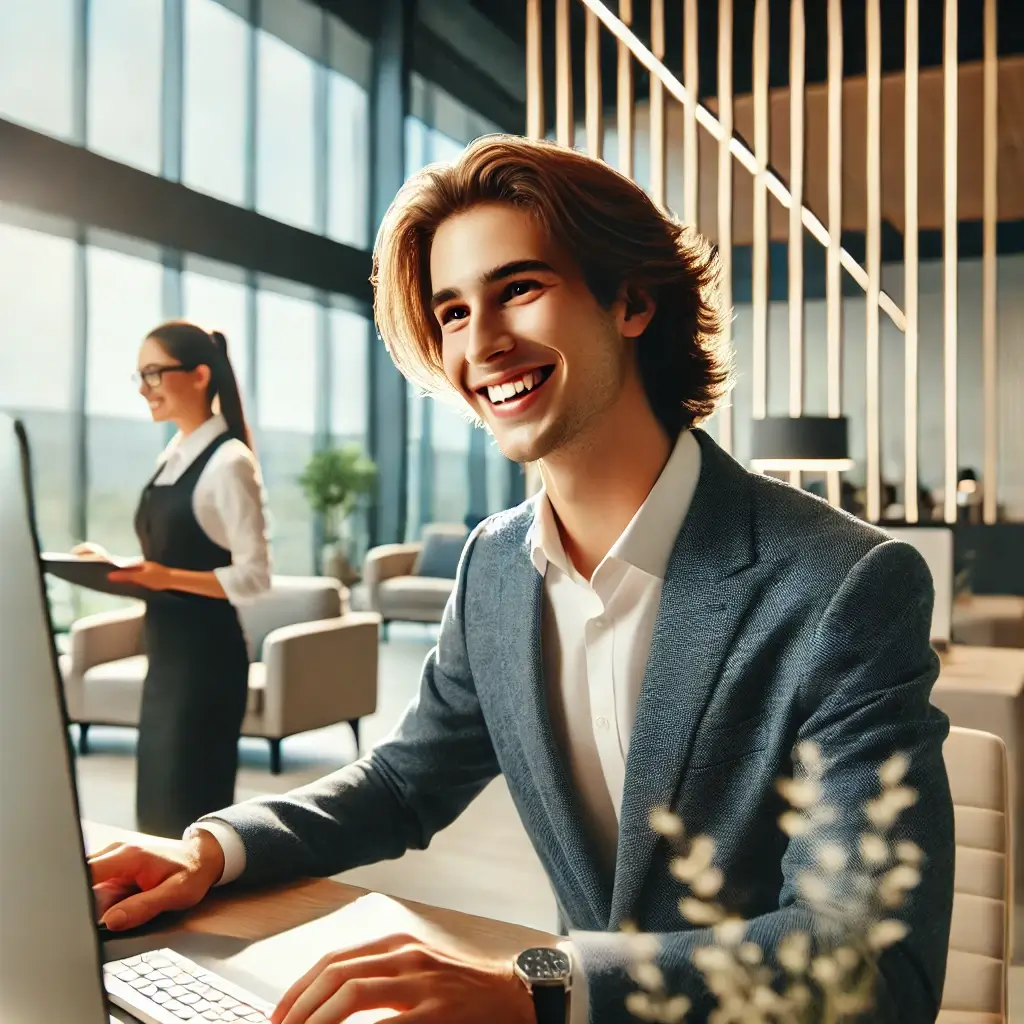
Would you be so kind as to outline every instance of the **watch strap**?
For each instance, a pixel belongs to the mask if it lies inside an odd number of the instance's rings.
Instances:
[[[566,987],[560,984],[555,985],[535,985],[532,989],[532,993],[537,1024],[566,1024],[568,1017],[568,993]]]

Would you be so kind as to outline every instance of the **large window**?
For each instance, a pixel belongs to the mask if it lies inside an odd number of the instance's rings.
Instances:
[[[163,0],[90,0],[88,35],[88,102],[87,141],[90,148],[104,155],[155,174],[161,170],[161,111],[163,68]]]
[[[369,224],[369,107],[367,91],[353,81],[332,70],[329,74],[329,141],[328,234],[339,241],[364,249],[368,244]]]
[[[139,551],[133,520],[140,493],[156,470],[156,459],[168,439],[168,428],[151,422],[148,408],[130,378],[137,366],[137,350],[148,332],[162,321],[163,266],[150,259],[92,245],[86,249],[87,311],[87,366],[86,387],[88,483],[87,518],[89,539],[121,555]]]
[[[261,289],[257,299],[257,452],[269,498],[270,525],[275,567],[278,572],[301,575],[312,571],[313,534],[311,514],[297,480],[314,449],[317,401],[317,347],[320,307],[308,298]]]
[[[0,5],[0,116],[62,138],[71,138],[74,132],[73,77],[76,0],[4,0]]]
[[[198,260],[188,260],[182,276],[183,316],[208,331],[220,331],[227,339],[229,356],[249,415],[250,373],[248,342],[249,334],[249,297],[243,273],[228,267],[220,267]]]
[[[257,181],[256,205],[259,212],[308,230],[315,229],[315,133],[314,98],[315,64],[308,56],[265,31],[260,30],[257,63],[258,68]]]
[[[0,408],[23,421],[28,435],[34,476],[37,519],[43,545],[51,549],[67,549],[71,543],[74,442],[73,399],[75,359],[74,344],[75,277],[76,247],[71,239],[0,222]]]
[[[191,187],[239,205],[245,200],[248,93],[247,86],[249,38],[252,30],[248,23],[216,0],[188,0],[185,7],[184,100],[182,152],[182,180]]]

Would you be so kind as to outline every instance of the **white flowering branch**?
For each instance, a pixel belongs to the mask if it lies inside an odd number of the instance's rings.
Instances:
[[[857,850],[848,850],[817,835],[840,820],[839,810],[823,801],[824,760],[816,744],[802,742],[794,752],[794,778],[780,780],[777,789],[789,805],[778,821],[790,840],[799,839],[813,851],[813,865],[799,874],[796,883],[801,900],[815,918],[815,936],[799,930],[785,935],[774,951],[774,968],[759,945],[745,940],[747,922],[728,912],[719,899],[725,880],[721,869],[714,864],[715,843],[708,835],[687,837],[681,819],[663,807],[651,813],[651,826],[675,849],[668,870],[687,889],[679,904],[680,915],[692,926],[710,928],[713,942],[694,951],[692,959],[717,1003],[709,1024],[839,1024],[856,1018],[872,1007],[880,953],[906,937],[908,926],[893,916],[920,881],[921,850],[914,843],[893,841],[892,830],[900,815],[917,801],[916,791],[904,784],[910,762],[902,753],[891,757],[878,771],[880,794],[860,808],[863,818]],[[692,1005],[687,997],[671,994],[656,960],[659,945],[653,937],[626,926],[635,950],[630,975],[639,988],[627,998],[627,1009],[639,1020],[676,1024],[686,1019]]]

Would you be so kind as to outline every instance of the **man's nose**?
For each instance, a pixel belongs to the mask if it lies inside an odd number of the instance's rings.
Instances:
[[[479,365],[487,364],[496,357],[508,353],[514,346],[514,340],[501,316],[493,315],[483,315],[472,318],[470,325],[470,335],[466,352],[466,358],[468,362]]]

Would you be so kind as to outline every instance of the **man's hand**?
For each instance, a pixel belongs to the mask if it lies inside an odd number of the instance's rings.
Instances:
[[[143,561],[108,573],[107,578],[112,582],[119,582],[130,583],[156,591],[161,591],[173,588],[173,579],[172,570],[158,563],[150,561]]]
[[[340,1024],[357,1012],[387,1009],[398,1011],[397,1023],[420,1024],[536,1024],[533,1002],[523,983],[514,976],[511,962],[475,961],[439,951],[408,935],[398,935],[325,956],[289,989],[271,1016],[272,1024]]]
[[[114,843],[88,858],[99,921],[112,931],[120,931],[140,926],[164,911],[188,909],[200,902],[223,874],[224,856],[219,843],[210,833],[199,831],[197,838],[181,841],[152,838],[141,844]]]

